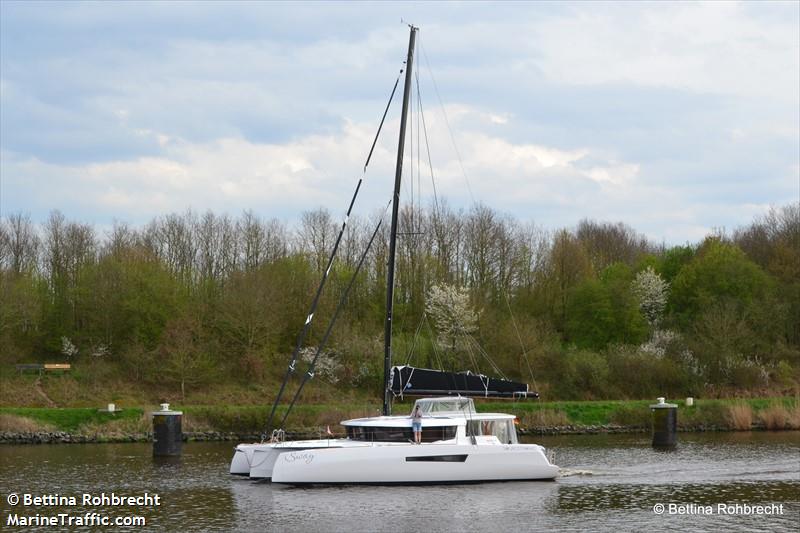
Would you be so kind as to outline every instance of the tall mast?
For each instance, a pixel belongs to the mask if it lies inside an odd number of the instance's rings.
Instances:
[[[404,154],[405,136],[412,76],[412,68],[416,34],[418,28],[410,25],[410,32],[408,52],[406,64],[405,80],[397,156],[391,223],[387,277],[384,355],[384,392],[383,415],[391,415],[389,380],[391,371],[392,339],[392,324],[395,258],[402,170]]]

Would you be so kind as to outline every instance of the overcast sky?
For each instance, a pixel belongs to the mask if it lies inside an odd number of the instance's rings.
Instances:
[[[337,216],[345,211],[390,91],[405,57],[409,30],[401,18],[421,27],[418,75],[438,193],[457,209],[477,202],[549,229],[575,225],[581,218],[627,223],[656,241],[671,244],[697,241],[714,228],[736,228],[773,206],[800,201],[800,2],[620,3],[262,3],[162,2],[133,3],[17,2],[0,0],[0,215],[23,211],[40,223],[55,208],[70,218],[108,228],[115,219],[139,225],[157,216],[188,209],[238,215],[246,209],[291,223],[304,211],[326,205]],[[355,212],[371,214],[389,199],[400,110],[399,98],[394,104]],[[430,202],[431,182],[424,146],[420,180],[423,202]]]

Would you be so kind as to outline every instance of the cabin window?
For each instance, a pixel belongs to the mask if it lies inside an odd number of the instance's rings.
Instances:
[[[434,401],[426,400],[418,400],[415,405],[419,405],[423,413],[427,414],[461,412],[476,412],[471,398],[438,399]]]
[[[513,420],[471,420],[467,422],[467,434],[477,436],[487,436],[494,435],[502,444],[514,444],[518,443],[516,429],[513,424]]]
[[[348,438],[354,440],[376,442],[402,442],[413,441],[413,432],[411,427],[390,427],[368,426],[346,426],[347,434]],[[443,426],[427,427],[423,426],[422,431],[422,442],[434,442],[442,440],[451,440],[455,438],[456,434],[456,426]]]

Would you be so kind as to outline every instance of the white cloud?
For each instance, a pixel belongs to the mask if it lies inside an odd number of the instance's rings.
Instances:
[[[47,210],[72,203],[125,220],[130,214],[140,222],[167,212],[180,212],[188,208],[235,213],[247,209],[294,220],[299,212],[325,205],[335,213],[344,210],[372,139],[374,124],[347,122],[330,134],[312,134],[282,143],[259,143],[240,138],[223,138],[208,142],[193,142],[174,137],[163,143],[164,155],[81,165],[54,165],[8,153],[3,156],[3,175],[12,177],[12,189],[36,189],[38,203]],[[624,221],[657,241],[680,242],[702,238],[713,225],[697,224],[711,215],[742,220],[764,211],[764,206],[747,204],[724,206],[691,202],[680,188],[667,188],[649,183],[647,169],[638,162],[621,160],[618,155],[592,146],[575,149],[511,142],[497,135],[490,135],[480,128],[491,118],[483,111],[461,105],[448,108],[464,170],[453,152],[449,132],[441,116],[433,113],[427,118],[439,194],[461,206],[477,200],[498,210],[553,227],[568,226],[585,217],[610,221]],[[383,204],[390,192],[398,120],[389,122],[374,155],[371,168],[357,213],[366,214]],[[419,162],[423,190],[429,195],[429,170],[425,160]],[[406,161],[406,188],[413,165]],[[165,135],[150,130],[147,134],[162,141]]]
[[[373,125],[346,122],[340,130],[327,135],[313,134],[283,143],[257,143],[241,138],[225,138],[201,144],[171,137],[167,143],[163,134],[151,131],[145,133],[158,139],[164,148],[164,155],[73,166],[48,164],[32,158],[7,157],[4,172],[18,184],[53,183],[43,195],[55,207],[65,198],[72,198],[85,204],[118,208],[126,205],[157,213],[163,209],[179,211],[190,205],[200,208],[226,209],[237,204],[241,207],[293,205],[300,209],[324,205],[339,207],[358,174],[370,143]],[[516,192],[518,200],[529,192],[541,194],[541,182],[552,172],[615,186],[634,180],[638,166],[611,160],[583,169],[575,165],[588,155],[600,160],[604,156],[589,149],[569,150],[530,144],[517,144],[473,129],[458,135],[459,148],[468,177],[483,200],[489,203],[502,192],[495,189],[499,181]],[[442,156],[434,150],[435,172],[439,178],[441,194],[460,196],[464,188],[464,178],[456,159],[449,154]],[[373,157],[373,181],[392,175],[397,120],[389,122]],[[450,140],[441,120],[431,116],[429,127],[432,146],[451,150]],[[480,122],[488,115],[460,105],[452,122],[468,124],[473,116]]]
[[[800,73],[799,38],[800,26],[794,21],[759,18],[750,13],[746,3],[724,2],[670,3],[639,5],[627,4],[616,10],[584,9],[573,11],[567,15],[552,17],[537,26],[536,34],[542,55],[539,65],[550,79],[572,84],[597,84],[623,82],[715,93],[774,98],[790,103],[796,103]]]
[[[404,28],[375,16],[411,8],[421,21],[426,53],[417,55],[424,90],[429,53],[462,160],[458,159],[430,86],[423,94],[439,190],[461,208],[474,200],[551,227],[570,225],[585,217],[626,222],[659,241],[680,242],[697,238],[714,226],[742,224],[765,203],[796,200],[800,172],[795,148],[800,138],[800,40],[796,5],[716,3],[651,4],[499,4],[489,12],[484,6],[348,5],[306,7],[297,4],[238,11],[234,5],[222,11],[202,2],[188,10],[169,3],[147,9],[128,4],[123,12],[83,4],[64,15],[32,11],[16,31],[29,33],[37,48],[26,48],[24,39],[13,40],[14,12],[4,18],[2,92],[2,211],[59,208],[76,217],[141,219],[187,208],[235,212],[248,208],[293,220],[303,210],[322,205],[342,211],[360,171],[386,96],[405,53]],[[388,197],[396,147],[396,120],[389,123],[375,155],[366,200],[374,207]],[[74,49],[65,42],[98,31],[103,38]],[[380,20],[362,32],[352,18]],[[423,148],[421,186],[429,189]],[[235,32],[212,23],[222,16]],[[143,32],[141,40],[122,39]]]

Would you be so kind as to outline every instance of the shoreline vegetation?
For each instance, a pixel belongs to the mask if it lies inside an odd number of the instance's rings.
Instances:
[[[151,413],[158,407],[129,407],[111,414],[95,408],[30,408],[0,407],[0,444],[143,442],[152,441]],[[622,400],[618,401],[492,402],[477,402],[477,410],[510,412],[518,416],[520,432],[525,435],[633,433],[650,431],[650,405],[654,400]],[[686,406],[685,401],[672,401],[678,405],[678,430],[683,432],[708,431],[800,430],[800,397],[741,399],[698,399],[693,406]],[[183,411],[184,441],[258,441],[270,408],[264,406],[222,406],[172,405],[173,409]],[[297,407],[292,422],[289,437],[323,438],[328,426],[337,438],[343,436],[339,420],[372,415],[375,409],[355,404],[317,404]],[[401,413],[411,408],[411,402],[396,404],[395,413]]]
[[[374,221],[353,218],[331,270],[327,265],[339,226],[331,212],[322,208],[304,213],[294,226],[246,212],[237,217],[193,212],[165,214],[137,227],[118,221],[108,232],[53,211],[46,221],[35,222],[26,213],[11,213],[0,220],[0,432],[9,435],[43,434],[48,440],[147,438],[154,405],[167,402],[187,413],[182,427],[188,436],[260,435],[289,360],[297,364],[291,388],[305,375],[317,376],[283,426],[312,436],[328,427],[341,435],[340,420],[375,415],[385,382],[383,363],[388,235],[381,233],[355,279],[356,264]],[[546,229],[480,205],[458,211],[445,205],[403,208],[399,231],[407,236],[397,254],[392,334],[394,363],[458,372],[469,371],[528,383],[548,402],[483,403],[478,407],[516,413],[525,432],[537,433],[647,430],[654,398],[700,398],[696,407],[679,410],[679,425],[686,430],[800,427],[800,202],[775,207],[733,231],[716,230],[695,242],[671,246],[655,242],[621,222],[581,220],[574,227]],[[313,312],[308,311],[324,272],[331,274]],[[112,415],[97,412],[110,402],[125,410]],[[340,297],[353,282],[346,304],[338,315]],[[339,316],[329,338],[325,332],[333,316]],[[303,349],[292,353],[302,330]]]
[[[370,238],[374,220],[352,218],[333,265],[327,266],[339,227],[334,214],[323,208],[304,213],[295,225],[245,212],[238,217],[210,212],[164,214],[139,227],[119,221],[108,232],[53,211],[45,222],[21,212],[0,218],[0,406],[41,407],[119,405],[146,405],[162,398],[183,405],[263,405],[281,383],[290,359],[299,365],[293,379],[312,371],[315,385],[304,389],[302,403],[353,402],[382,396],[388,235],[381,233],[353,279],[363,245]],[[457,211],[444,203],[430,207],[404,206],[399,231],[407,236],[397,254],[392,335],[394,363],[456,372],[469,371],[528,383],[547,400],[601,400],[658,396],[715,398],[795,395],[800,380],[800,202],[776,207],[731,232],[717,230],[695,242],[672,246],[655,242],[621,222],[581,220],[574,227],[546,229],[480,205]],[[330,273],[318,300],[315,293],[325,272]],[[339,302],[347,286],[353,287],[339,313]],[[324,333],[334,316],[338,317],[329,337]],[[302,351],[292,353],[302,330]]]

